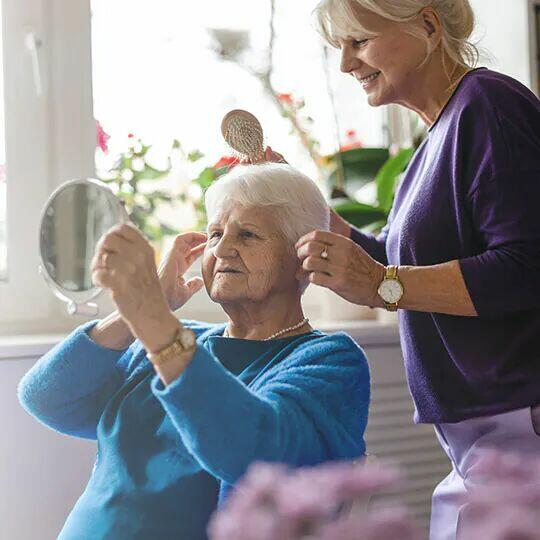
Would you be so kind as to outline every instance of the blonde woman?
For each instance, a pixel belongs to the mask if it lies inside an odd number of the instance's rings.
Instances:
[[[540,398],[540,221],[537,210],[540,197],[540,104],[537,98],[517,80],[485,68],[476,68],[477,51],[469,41],[475,20],[468,0],[323,0],[316,9],[322,33],[331,44],[341,49],[341,70],[357,79],[372,107],[396,103],[416,112],[429,128],[428,134],[411,161],[396,196],[388,224],[376,238],[355,229],[333,214],[331,230],[311,232],[297,242],[297,252],[312,282],[330,288],[345,299],[358,304],[398,309],[402,348],[417,422],[434,424],[438,436],[454,467],[450,474],[434,491],[430,540],[454,540],[465,517],[461,497],[477,481],[475,466],[487,447],[540,454],[540,421],[536,420]]]

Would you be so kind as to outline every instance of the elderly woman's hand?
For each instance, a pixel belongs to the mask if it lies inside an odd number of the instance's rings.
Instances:
[[[384,276],[384,266],[373,259],[363,249],[348,238],[331,232],[317,230],[311,232],[299,239],[295,246],[304,271],[309,273],[310,282],[330,289],[345,299],[356,304],[372,307],[383,307],[383,303],[376,291]]]
[[[186,282],[183,276],[197,258],[201,256],[205,248],[207,239],[206,233],[198,232],[190,232],[177,235],[170,249],[165,253],[159,267],[158,272],[159,279],[165,296],[172,311],[176,310],[183,306],[193,295],[201,289],[204,283],[201,277],[194,277]]]
[[[130,326],[136,326],[142,317],[148,318],[154,315],[161,314],[169,309],[160,284],[156,268],[154,250],[148,241],[136,227],[130,224],[121,224],[112,228],[100,238],[97,244],[94,256],[91,264],[92,280],[95,285],[110,289],[112,297],[121,315]]]

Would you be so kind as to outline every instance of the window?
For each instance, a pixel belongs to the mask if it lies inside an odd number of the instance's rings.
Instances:
[[[308,135],[319,141],[321,154],[333,153],[340,144],[348,144],[353,130],[364,146],[381,146],[383,142],[383,110],[369,107],[357,82],[339,73],[339,51],[328,50],[326,60],[321,39],[314,29],[312,12],[318,1],[291,2],[287,0],[233,0],[226,2],[203,0],[187,4],[173,0],[146,2],[91,0],[94,114],[99,124],[109,136],[108,152],[111,157],[126,144],[130,133],[165,151],[175,138],[186,152],[201,151],[205,157],[190,168],[188,164],[167,179],[178,183],[195,178],[202,168],[215,164],[223,155],[230,154],[222,140],[220,125],[223,117],[230,109],[247,109],[261,120],[267,143],[286,157],[289,162],[316,180],[318,169],[292,129],[291,122],[281,115],[274,98],[278,93],[281,100],[305,100],[300,117]],[[189,317],[217,321],[222,315],[204,294],[198,294],[189,305]],[[196,216],[178,203],[176,211],[161,212],[162,222],[175,228],[189,228]],[[269,43],[272,43],[271,80],[273,95],[257,75],[269,68]],[[106,156],[97,150],[96,162],[98,171],[106,161]],[[318,307],[319,300],[308,294],[304,299],[305,308],[311,302]],[[329,88],[333,91],[338,108],[334,113]],[[272,6],[274,6],[273,34],[271,30]]]
[[[307,174],[315,175],[313,164],[299,143],[298,137],[290,134],[292,124],[280,115],[270,95],[252,72],[264,70],[268,63],[268,47],[270,36],[271,0],[217,2],[206,0],[186,4],[175,0],[158,0],[151,2],[92,0],[93,83],[95,116],[113,141],[134,133],[152,143],[164,144],[176,137],[187,150],[199,150],[208,156],[208,163],[216,162],[227,150],[221,138],[220,123],[224,114],[232,108],[245,108],[256,114],[262,122],[267,142]],[[336,129],[330,100],[321,40],[314,30],[311,13],[317,2],[313,0],[294,2],[275,0],[272,74],[271,81],[276,92],[306,100],[305,113],[315,120],[308,130],[320,142],[322,154],[336,150]],[[382,111],[368,107],[357,84],[340,75],[337,53],[330,53],[331,84],[337,94],[339,130],[343,136],[353,128],[366,146],[382,145]]]
[[[38,230],[42,208],[54,188],[70,178],[93,175],[93,154],[95,142],[91,95],[90,10],[85,1],[68,3],[44,3],[39,0],[25,0],[25,2],[4,1],[2,5],[4,97],[3,101],[4,121],[0,129],[5,128],[5,137],[0,142],[0,148],[5,146],[6,181],[1,183],[0,218],[2,233],[0,244],[3,272],[0,281],[0,334],[45,333],[64,330],[74,323],[65,314],[67,309],[52,295],[39,273]]]

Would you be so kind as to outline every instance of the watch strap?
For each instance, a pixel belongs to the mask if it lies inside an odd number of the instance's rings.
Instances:
[[[192,348],[188,349],[182,344],[181,335],[184,332],[191,332],[191,330],[187,330],[179,325],[172,343],[159,351],[152,353],[148,352],[147,355],[152,364],[159,366],[165,363],[181,354],[194,349]]]

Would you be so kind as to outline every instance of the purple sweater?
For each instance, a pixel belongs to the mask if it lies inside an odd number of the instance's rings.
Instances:
[[[376,238],[353,230],[352,239],[383,264],[426,266],[459,260],[464,279],[478,315],[474,318],[399,310],[401,342],[409,385],[416,407],[415,421],[426,423],[456,422],[473,417],[496,414],[540,403],[540,101],[525,87],[513,78],[480,67],[466,75],[414,156],[399,187],[387,227]]]

